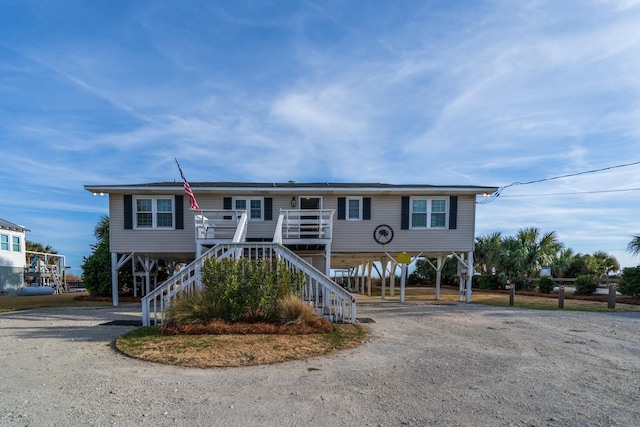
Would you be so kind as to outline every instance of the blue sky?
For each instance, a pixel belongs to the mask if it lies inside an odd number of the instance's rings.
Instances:
[[[78,275],[83,256],[90,255],[94,227],[107,210],[107,198],[94,197],[83,189],[84,184],[123,184],[180,180],[173,158],[177,156],[189,181],[307,181],[409,183],[501,186],[640,161],[640,0],[530,1],[275,1],[0,1],[0,188],[3,201],[0,217],[31,229],[26,238],[56,248]],[[617,257],[624,267],[639,263],[624,251],[633,233],[640,233],[640,164],[508,189],[491,203],[478,206],[477,235],[501,231],[507,236],[532,225],[544,232],[554,230],[565,245],[585,254],[603,250]]]

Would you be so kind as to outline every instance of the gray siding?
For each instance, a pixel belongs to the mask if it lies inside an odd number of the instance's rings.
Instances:
[[[457,230],[444,229],[401,230],[401,196],[379,196],[372,197],[371,220],[359,221],[334,220],[334,227],[332,251],[336,253],[369,251],[374,252],[438,252],[469,251],[473,250],[474,238],[475,196],[459,196],[458,205]],[[391,243],[383,247],[374,240],[373,235],[375,228],[384,223],[394,230],[394,237]],[[337,209],[337,197],[326,200],[325,208]]]
[[[337,219],[338,215],[334,214],[334,223],[332,253],[369,252],[415,252],[434,253],[466,252],[473,250],[475,228],[475,195],[462,195],[458,197],[457,229],[401,230],[401,195],[373,195],[371,203],[371,220],[353,221]],[[110,194],[110,235],[111,251],[121,253],[137,252],[156,253],[195,253],[195,237],[194,214],[189,208],[187,198],[184,198],[184,230],[124,230],[124,209],[123,196],[119,194]],[[273,202],[273,221],[249,221],[247,238],[272,240],[280,209],[291,209],[291,194],[287,195],[280,194],[270,195],[266,190],[257,195],[261,197],[271,197]],[[384,247],[373,240],[374,229],[381,224],[389,225],[394,231],[394,240]],[[208,195],[198,194],[198,202],[202,209],[223,209],[224,194]],[[323,209],[337,210],[338,197],[361,197],[355,192],[351,194],[330,195],[310,191],[307,196],[322,196]]]
[[[196,248],[195,239],[195,230],[193,212],[189,210],[188,201],[186,196],[184,202],[184,216],[185,230],[164,230],[146,229],[140,230],[124,228],[124,203],[122,194],[110,195],[110,210],[109,214],[110,222],[110,252],[125,253],[135,252],[170,253],[195,253]]]

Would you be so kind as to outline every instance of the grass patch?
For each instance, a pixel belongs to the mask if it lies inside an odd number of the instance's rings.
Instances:
[[[366,327],[359,324],[337,324],[333,332],[321,334],[279,334],[275,335],[255,334],[201,335],[162,335],[159,329],[150,327],[136,329],[124,335],[116,340],[116,348],[123,353],[132,357],[153,362],[188,367],[206,368],[217,367],[234,367],[277,363],[294,360],[300,360],[327,354],[337,351],[356,347],[362,343],[367,335]]]
[[[607,295],[587,296],[576,296],[571,293],[566,293],[564,304],[564,310],[571,311],[602,312],[625,312],[640,311],[640,299],[623,296],[618,296],[615,309],[608,309]],[[544,294],[528,291],[516,291],[514,307],[526,309],[549,310],[563,310],[558,308],[558,294]],[[472,304],[481,304],[505,307],[509,306],[509,291],[492,291],[473,289]],[[410,301],[431,301],[435,303],[435,287],[406,287],[406,299]],[[441,291],[440,303],[457,303],[459,299],[458,289],[448,286],[442,286]],[[387,286],[386,301],[399,301],[400,289],[396,287],[394,296],[389,296],[389,289]],[[380,297],[380,289],[376,288],[372,293],[372,297]],[[366,301],[366,297],[361,297],[360,301]]]
[[[0,297],[0,312],[8,312],[31,309],[57,307],[80,307],[103,306],[112,306],[111,298],[97,301],[89,299],[88,292],[76,292],[74,293],[67,293],[52,295],[22,296],[4,296]]]
[[[620,303],[616,303],[615,309],[609,309],[606,302],[587,300],[564,298],[564,309],[559,309],[557,295],[555,298],[551,297],[524,295],[519,295],[516,293],[514,300],[514,307],[527,309],[548,310],[587,311],[588,312],[621,312],[638,311],[640,308],[636,305]],[[496,306],[509,306],[509,294],[479,293],[474,292],[472,299],[472,303]]]

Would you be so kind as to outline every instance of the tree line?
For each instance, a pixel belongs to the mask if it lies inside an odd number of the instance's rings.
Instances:
[[[535,279],[539,279],[542,267],[548,267],[553,278],[577,278],[583,276],[602,278],[619,273],[620,265],[615,257],[603,251],[597,251],[591,254],[584,254],[565,247],[559,240],[555,231],[543,233],[536,227],[522,228],[514,235],[510,236],[497,232],[476,237],[474,252],[474,286],[484,288],[496,288],[509,282],[514,284],[517,289],[533,289]],[[435,282],[435,271],[426,260],[418,260],[414,271],[409,278],[409,284]],[[443,269],[442,279],[444,284],[453,284],[457,279],[458,272],[457,259],[448,258]],[[626,249],[634,255],[640,255],[640,235],[635,235]]]

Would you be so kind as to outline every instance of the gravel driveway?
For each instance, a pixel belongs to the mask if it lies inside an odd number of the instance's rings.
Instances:
[[[129,359],[111,350],[110,342],[133,326],[102,325],[110,320],[139,320],[139,307],[44,309],[0,314],[0,348],[2,375],[0,385],[0,426],[152,425],[157,426],[397,426],[401,425],[470,426],[568,426],[640,425],[640,318],[637,313],[626,314],[538,311],[459,304],[410,303],[359,303],[358,318],[372,318],[370,339],[361,347],[320,358],[268,366],[201,370],[165,366]]]

